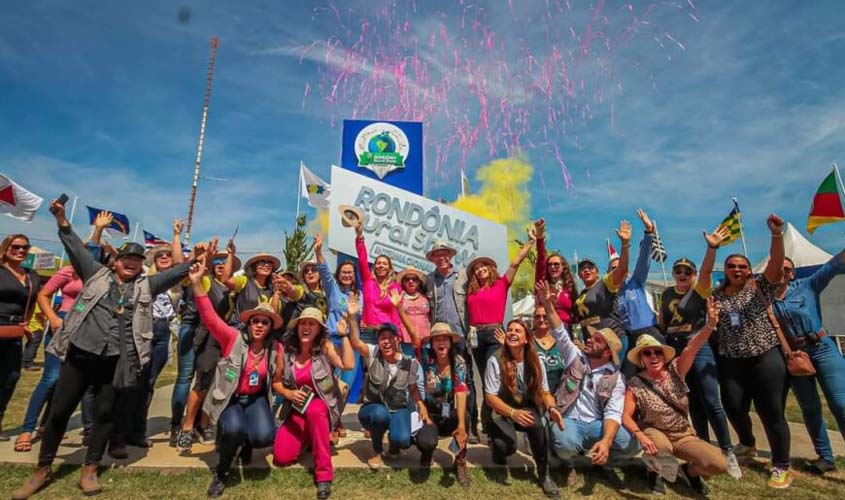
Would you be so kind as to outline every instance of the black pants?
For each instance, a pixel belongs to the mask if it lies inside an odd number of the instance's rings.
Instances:
[[[38,467],[51,465],[53,461],[69,420],[76,407],[80,402],[87,388],[92,387],[95,401],[94,422],[89,446],[86,453],[85,464],[98,464],[101,460],[113,426],[113,416],[115,393],[112,384],[118,356],[101,356],[85,352],[71,345],[57,382],[39,454]]]
[[[526,428],[516,423],[509,418],[496,414],[491,418],[490,434],[494,454],[504,457],[510,456],[516,452],[516,432],[526,432],[533,457],[536,465],[538,478],[542,479],[548,471],[548,459],[549,455],[548,440],[548,435],[541,416],[534,408],[520,408],[531,412],[533,417],[533,426]]]
[[[22,343],[21,339],[0,339],[0,424],[2,423],[3,417],[21,374],[22,352]]]
[[[478,369],[482,383],[481,394],[482,399],[481,418],[482,427],[485,434],[490,434],[490,423],[492,416],[492,410],[484,401],[484,383],[487,364],[488,360],[500,349],[501,345],[494,337],[495,328],[490,328],[477,330],[478,345],[474,350],[473,354],[475,363]],[[468,367],[468,374],[472,373]]]
[[[37,355],[38,350],[43,341],[44,335],[44,331],[39,332],[32,333],[32,338],[27,341],[24,347],[23,354],[23,366],[26,367],[32,366]]]
[[[420,428],[415,437],[415,442],[418,449],[423,453],[432,453],[436,448],[440,437],[444,437],[451,436],[453,432],[457,429],[458,423],[457,417],[453,416],[452,418],[440,420],[433,420],[433,424],[425,424]]]
[[[790,431],[785,416],[785,401],[788,388],[788,375],[784,358],[779,347],[775,347],[760,355],[748,358],[720,358],[719,374],[722,402],[728,417],[739,437],[740,443],[747,446],[755,445],[751,419],[749,413],[752,400],[763,425],[772,450],[772,462],[774,466],[785,469],[789,467],[790,445]]]

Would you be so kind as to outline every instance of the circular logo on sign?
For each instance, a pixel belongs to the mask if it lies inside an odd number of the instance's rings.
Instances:
[[[384,122],[379,122],[368,125],[361,130],[356,137],[354,147],[359,167],[369,169],[382,179],[389,173],[400,168],[404,168],[409,151],[409,142],[407,136],[400,128],[393,124]]]

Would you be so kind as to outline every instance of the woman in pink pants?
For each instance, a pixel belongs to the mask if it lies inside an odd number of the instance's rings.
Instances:
[[[318,308],[308,307],[296,318],[289,323],[289,329],[297,333],[286,337],[284,352],[280,353],[272,389],[284,397],[285,402],[281,412],[282,423],[277,432],[273,449],[274,465],[287,466],[297,462],[305,442],[310,443],[315,465],[315,479],[318,499],[329,499],[333,477],[330,442],[330,433],[340,420],[344,403],[333,369],[348,370],[354,368],[355,361],[343,319],[337,323],[337,332],[342,342],[341,355],[337,352],[333,343],[329,340],[323,315]],[[350,324],[356,324],[354,312]]]

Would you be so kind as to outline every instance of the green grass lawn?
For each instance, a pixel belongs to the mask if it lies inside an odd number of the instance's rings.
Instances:
[[[502,470],[471,470],[471,487],[465,491],[454,482],[454,476],[435,468],[426,479],[417,472],[407,470],[370,472],[357,470],[341,470],[336,473],[332,497],[342,499],[426,499],[449,498],[474,499],[519,498],[544,498],[531,473],[526,471],[511,471],[507,477]],[[102,471],[100,480],[105,492],[96,498],[127,500],[206,498],[205,491],[210,480],[210,472],[197,471],[175,474],[112,469]],[[821,478],[797,471],[792,488],[785,490],[771,490],[764,486],[768,475],[762,466],[744,467],[745,476],[740,482],[724,476],[710,480],[711,498],[842,498],[841,489],[845,483],[845,473],[839,472]],[[303,469],[249,470],[243,478],[237,473],[227,485],[225,499],[315,498],[315,491],[311,474]],[[625,481],[625,489],[620,491],[592,476],[586,483],[582,474],[575,486],[562,489],[563,498],[586,496],[600,500],[622,498],[647,498],[649,494],[640,468],[620,472],[619,477]],[[58,480],[34,498],[78,498],[79,468],[66,466],[58,469]],[[5,466],[0,469],[0,491],[9,492],[18,487],[29,475],[31,467]],[[668,485],[669,498],[690,498],[694,493],[680,480],[674,485]],[[840,471],[845,465],[845,461],[839,459]]]

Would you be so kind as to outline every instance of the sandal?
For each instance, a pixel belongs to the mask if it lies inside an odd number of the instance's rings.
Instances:
[[[14,445],[14,451],[19,452],[30,452],[32,449],[32,434],[29,432],[22,432],[17,438]]]

